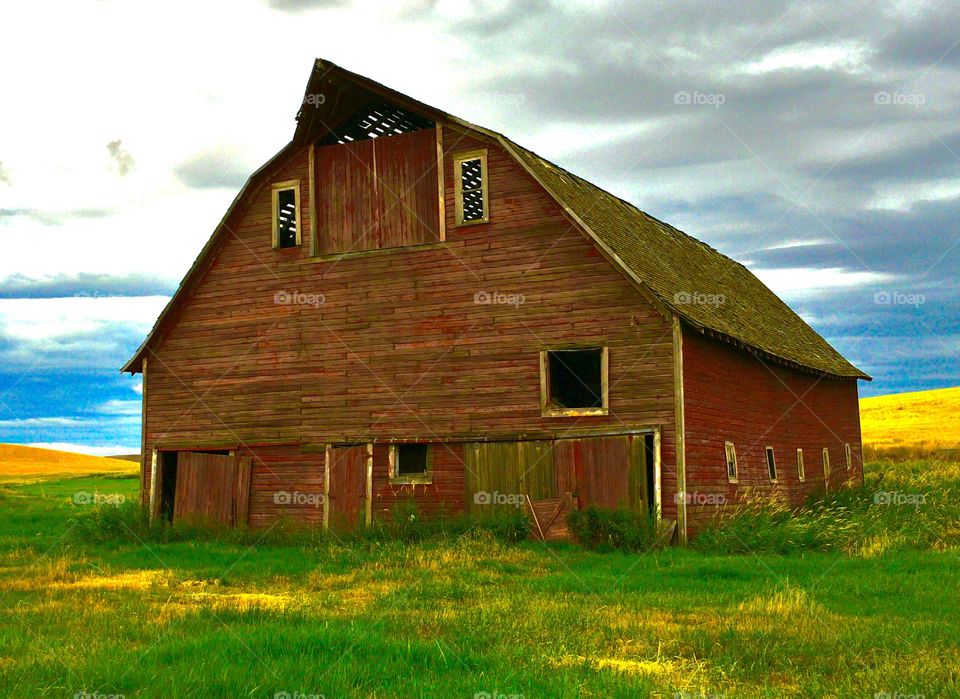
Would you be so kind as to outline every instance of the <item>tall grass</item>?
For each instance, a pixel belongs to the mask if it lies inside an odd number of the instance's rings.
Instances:
[[[313,547],[328,543],[416,542],[451,539],[482,532],[497,540],[510,543],[520,541],[529,536],[530,522],[521,510],[505,512],[479,519],[467,515],[423,517],[413,502],[402,501],[396,505],[389,518],[375,521],[372,525],[347,532],[342,531],[332,532],[291,520],[279,520],[270,527],[259,529],[229,528],[215,522],[199,520],[167,522],[150,516],[138,503],[129,500],[120,505],[103,505],[92,507],[74,520],[69,534],[74,540],[91,542],[168,543],[183,541],[212,541],[243,545],[276,545]]]
[[[906,463],[885,461],[868,465],[864,485],[840,489],[813,497],[800,508],[792,508],[779,499],[747,498],[730,514],[711,524],[694,539],[694,547],[703,551],[731,553],[764,552],[786,554],[801,550],[840,551],[855,555],[870,556],[896,549],[944,550],[960,545],[960,465],[941,461],[922,461]]]
[[[801,551],[837,551],[860,556],[872,556],[895,549],[944,550],[960,545],[960,463],[932,460],[907,462],[885,461],[868,464],[863,485],[819,494],[800,507],[791,507],[781,499],[747,497],[733,510],[704,529],[693,540],[692,547],[702,551],[724,553],[763,553],[788,554]],[[521,541],[529,536],[531,525],[521,509],[481,519],[462,515],[425,518],[412,501],[397,503],[389,517],[352,532],[326,532],[315,527],[282,520],[265,529],[228,529],[209,522],[164,522],[150,519],[136,502],[130,501],[119,506],[106,505],[92,508],[76,517],[70,535],[75,539],[91,542],[169,543],[183,541],[216,541],[227,544],[320,547],[332,542],[339,544],[409,543],[450,540],[481,531],[504,543]],[[656,522],[646,514],[590,507],[570,514],[569,524],[578,543],[595,550],[646,551],[664,543]]]

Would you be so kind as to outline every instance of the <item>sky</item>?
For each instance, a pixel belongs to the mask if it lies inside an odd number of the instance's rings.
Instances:
[[[862,396],[960,385],[960,2],[782,2],[775,0],[660,2],[430,1],[245,0],[153,3],[76,0],[60,3],[34,1],[0,8],[0,434],[0,440],[102,454],[139,452],[141,380],[118,372],[146,334],[248,175],[289,141],[314,58],[321,56],[444,110],[498,131],[744,263],[848,358],[876,379],[860,385]]]

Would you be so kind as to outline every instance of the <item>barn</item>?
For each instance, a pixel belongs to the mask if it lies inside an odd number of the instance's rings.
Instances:
[[[870,378],[845,359],[743,265],[512,141],[319,58],[313,65],[290,142],[249,178],[200,252],[172,299],[123,371],[143,374],[142,498],[153,516],[168,519],[200,517],[257,529],[285,519],[319,527],[355,527],[389,516],[399,504],[413,503],[423,514],[488,513],[511,507],[526,507],[544,539],[563,534],[564,513],[588,506],[633,508],[672,522],[681,545],[710,519],[750,494],[801,502],[811,492],[863,481],[857,381]]]

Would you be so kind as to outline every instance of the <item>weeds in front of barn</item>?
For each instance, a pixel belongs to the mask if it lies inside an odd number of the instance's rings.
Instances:
[[[770,696],[957,695],[960,659],[960,568],[949,524],[934,535],[919,536],[905,523],[902,506],[843,501],[840,494],[809,517],[826,529],[825,512],[847,508],[858,532],[864,518],[876,517],[874,537],[888,536],[891,545],[787,548],[791,554],[736,554],[670,549],[640,554],[592,552],[571,544],[509,543],[481,527],[456,535],[422,536],[408,542],[383,537],[316,541],[198,538],[156,539],[127,534],[121,517],[100,517],[96,528],[82,529],[94,510],[71,502],[77,489],[135,496],[135,480],[87,479],[5,486],[0,507],[0,657],[5,689],[11,696],[70,696],[83,691],[139,697],[182,696],[274,696],[281,692],[335,696],[474,696],[482,692],[531,697]],[[869,467],[868,482],[885,492],[957,493],[959,466],[913,463]]]

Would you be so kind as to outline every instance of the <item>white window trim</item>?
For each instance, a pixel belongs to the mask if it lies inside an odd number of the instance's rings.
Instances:
[[[848,471],[852,469],[852,449],[850,443],[845,443],[844,448],[846,467]]]
[[[541,417],[569,417],[609,415],[609,348],[605,346],[599,347],[595,345],[579,347],[559,347],[540,350]],[[601,349],[601,395],[602,403],[600,407],[584,408],[562,408],[551,404],[550,396],[549,353],[553,352],[574,351],[578,350]]]
[[[432,460],[433,454],[432,445],[426,443],[426,472],[422,475],[398,475],[399,448],[401,444],[391,444],[389,449],[388,466],[389,482],[392,484],[404,485],[427,484],[432,484],[433,468]]]
[[[825,480],[828,484],[831,471],[830,460],[829,448],[825,446],[822,450],[822,462]]]
[[[799,482],[805,482],[806,479],[805,474],[804,456],[802,448],[797,448],[797,460],[798,478]]]
[[[764,452],[765,462],[770,482],[775,483],[779,483],[778,472],[776,462],[775,451],[773,446],[767,445]],[[772,456],[773,470],[773,474],[770,476],[770,468],[771,458]]]
[[[293,190],[295,194],[295,214],[296,236],[296,247],[300,247],[302,242],[302,221],[301,212],[300,179],[272,183],[272,208],[272,248],[279,249],[278,213],[279,205],[278,201],[279,193],[283,191]]]
[[[725,441],[724,446],[725,451],[724,466],[729,484],[730,483],[738,483],[738,466],[736,452],[734,443],[730,441]],[[732,455],[733,469],[733,475],[730,474],[730,467],[729,467]]]
[[[455,218],[456,226],[466,226],[490,222],[489,196],[488,192],[489,184],[487,161],[487,148],[458,153],[453,156],[453,170],[455,189]],[[480,188],[482,196],[483,218],[469,221],[464,221],[463,195],[461,165],[464,162],[479,159],[481,162],[481,184]],[[474,189],[466,191],[477,191]]]

